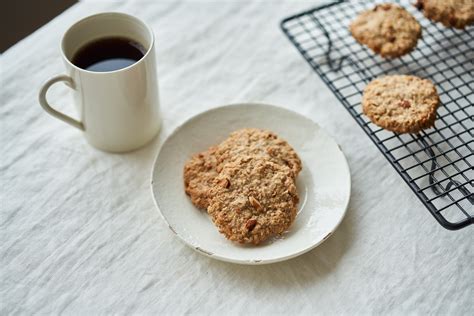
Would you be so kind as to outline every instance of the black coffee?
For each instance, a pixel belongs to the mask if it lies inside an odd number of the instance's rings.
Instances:
[[[71,60],[74,65],[83,69],[96,72],[104,72],[118,70],[129,66],[140,60],[146,52],[145,48],[140,44],[130,39],[122,37],[108,37],[89,42],[80,49],[78,51]]]

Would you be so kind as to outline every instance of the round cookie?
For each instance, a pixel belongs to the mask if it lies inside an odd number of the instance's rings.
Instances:
[[[270,131],[254,128],[244,128],[231,133],[229,137],[217,146],[216,155],[219,164],[227,163],[246,155],[265,157],[273,162],[284,166],[288,166],[294,173],[293,178],[296,178],[302,168],[302,164],[300,159],[294,149],[284,140],[280,138],[274,133]]]
[[[218,174],[216,170],[217,161],[215,155],[216,146],[212,146],[206,151],[194,155],[191,159],[187,161],[184,167],[184,181],[185,191],[190,197],[193,204],[198,208],[207,209],[209,202],[209,192],[214,180]]]
[[[246,156],[225,164],[217,178],[216,185],[211,190],[212,198],[208,208],[208,212],[219,231],[232,241],[242,243],[251,243],[256,245],[274,235],[282,233],[287,230],[294,220],[297,212],[298,197],[294,181],[292,177],[293,172],[287,167],[280,165],[258,156]]]
[[[402,56],[410,52],[416,47],[418,39],[421,38],[421,26],[417,21],[410,13],[400,6],[395,4],[386,3],[377,5],[371,10],[364,11],[350,24],[350,31],[353,37],[360,43],[367,46],[376,53],[385,58],[393,58]]]
[[[392,75],[374,79],[365,87],[362,100],[363,113],[368,116],[373,123],[385,129],[398,133],[416,133],[423,129],[434,126],[434,122],[436,117],[436,110],[439,104],[439,97],[435,87],[431,81],[414,76],[406,75]]]
[[[454,1],[438,0],[418,0],[415,5],[418,9],[422,10],[424,15],[429,19],[436,22],[440,22],[447,27],[452,27],[460,29],[464,29],[465,27],[474,23],[474,0],[458,0]]]
[[[253,128],[246,128],[231,133],[229,137],[217,146],[213,146],[206,151],[197,154],[187,161],[184,168],[184,179],[185,191],[191,198],[192,203],[199,208],[205,209],[209,206],[210,189],[213,185],[213,181],[222,169],[223,165],[236,160],[245,155],[251,155],[264,157],[278,164],[290,167],[292,171],[292,177],[295,178],[302,168],[301,160],[291,146],[272,132]]]

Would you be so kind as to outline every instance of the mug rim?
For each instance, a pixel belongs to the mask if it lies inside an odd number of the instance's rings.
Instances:
[[[155,40],[153,30],[144,22],[138,18],[129,14],[124,13],[120,12],[103,12],[87,16],[77,21],[70,26],[67,30],[62,37],[60,45],[61,54],[63,58],[70,66],[79,71],[88,73],[89,74],[95,74],[99,75],[115,73],[122,72],[134,67],[143,62],[153,49]],[[99,72],[87,70],[79,67],[74,64],[66,55],[64,50],[65,40],[68,35],[73,28],[82,23],[86,22],[88,20],[102,16],[108,16],[121,16],[126,18],[131,19],[145,27],[148,32],[150,36],[150,44],[146,52],[141,59],[130,65],[126,67],[115,70]]]

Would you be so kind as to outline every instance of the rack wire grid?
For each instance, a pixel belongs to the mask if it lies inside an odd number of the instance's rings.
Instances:
[[[463,30],[450,29],[427,19],[408,1],[397,1],[406,9],[415,16],[422,26],[422,36],[415,50],[399,59],[383,59],[355,41],[349,32],[348,25],[361,11],[372,8],[378,1],[337,1],[285,18],[280,24],[284,33],[378,148],[440,224],[447,229],[454,230],[462,228],[474,223],[474,152],[474,125],[473,121],[474,111],[474,34],[473,29]],[[361,103],[362,92],[367,83],[377,77],[390,74],[410,74],[429,79],[436,85],[441,100],[434,128],[428,129],[416,134],[396,134],[380,128],[363,115]]]

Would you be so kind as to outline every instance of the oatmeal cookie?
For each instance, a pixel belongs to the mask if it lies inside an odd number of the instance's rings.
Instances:
[[[216,179],[217,185],[210,190],[212,198],[208,208],[208,212],[219,231],[233,242],[258,244],[274,235],[282,233],[289,228],[296,216],[297,211],[298,197],[291,169],[285,166],[277,164],[257,155],[255,156],[244,156],[224,165],[222,170]]]
[[[209,191],[213,185],[213,181],[222,169],[225,164],[236,160],[245,155],[250,155],[263,157],[283,166],[287,166],[291,169],[294,180],[302,168],[301,160],[291,146],[272,132],[254,128],[246,128],[231,133],[229,137],[220,144],[212,147],[205,151],[194,155],[190,160],[186,162],[184,169],[184,179],[185,191],[191,198],[192,203],[199,208],[206,209],[209,204]]]
[[[439,104],[439,98],[435,86],[431,81],[414,76],[406,75],[392,75],[379,78],[372,81],[365,87],[362,100],[363,113],[368,116],[373,123],[385,129],[398,133],[416,133],[423,129],[434,126],[436,114],[436,110]]]
[[[248,155],[264,157],[279,165],[288,166],[293,172],[293,178],[295,179],[302,168],[302,164],[300,159],[294,149],[284,140],[280,138],[274,133],[270,131],[254,128],[244,128],[231,133],[229,137],[217,146],[216,155],[219,164],[230,162],[244,155]]]
[[[429,19],[436,22],[440,22],[447,27],[453,27],[459,29],[464,29],[465,27],[474,23],[474,0],[418,0],[415,5],[418,9],[422,10],[424,15]]]
[[[374,6],[373,9],[362,12],[350,25],[350,31],[353,37],[360,43],[367,46],[376,53],[385,58],[395,58],[406,54],[412,51],[416,47],[418,39],[421,38],[421,26],[417,21],[410,13],[400,6],[395,4],[385,3]]]
[[[214,180],[218,174],[216,170],[217,161],[215,155],[216,147],[212,146],[206,151],[194,155],[191,159],[187,161],[184,167],[184,181],[185,191],[190,197],[193,204],[198,208],[207,209],[209,202],[209,190],[212,185]]]

